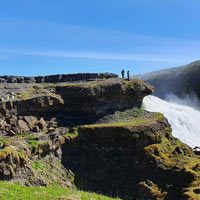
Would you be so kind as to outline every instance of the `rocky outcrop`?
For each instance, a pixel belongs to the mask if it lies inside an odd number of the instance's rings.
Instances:
[[[73,130],[66,135],[67,141],[62,147],[62,162],[65,167],[72,170],[75,174],[75,185],[79,188],[85,190],[98,192],[115,197],[120,197],[123,199],[136,199],[140,200],[153,199],[197,199],[200,197],[194,192],[200,182],[198,178],[200,171],[197,170],[200,157],[195,155],[191,148],[171,136],[171,129],[166,119],[160,114],[156,113],[150,117],[125,123],[101,124],[86,125]]]
[[[11,94],[12,98],[0,102],[0,179],[15,181],[23,185],[30,186],[38,185],[43,186],[56,184],[63,187],[76,187],[82,190],[87,190],[114,196],[120,197],[126,200],[133,199],[139,200],[148,199],[199,199],[199,194],[200,156],[195,154],[191,148],[172,137],[170,125],[163,115],[158,113],[151,113],[141,108],[142,101],[145,96],[153,93],[154,89],[150,84],[140,80],[129,81],[118,79],[85,82],[50,84],[38,84],[34,83],[9,85],[8,83],[1,85],[0,90]]]
[[[56,89],[56,93],[60,95],[63,99],[64,103],[62,107],[62,112],[70,116],[75,116],[73,117],[79,116],[82,118],[87,118],[89,123],[91,119],[96,119],[106,114],[111,113],[117,110],[123,110],[128,109],[134,107],[141,107],[144,96],[148,95],[153,93],[153,87],[147,83],[140,81],[121,81],[119,80],[115,81],[105,81],[95,82],[90,84],[57,86]]]
[[[66,132],[66,129],[60,129],[50,135],[46,135],[39,133],[31,136],[25,135],[22,137],[17,137],[15,136],[11,138],[7,137],[0,138],[0,156],[0,180],[11,180],[16,181],[21,184],[28,186],[45,186],[51,184],[56,184],[64,187],[72,187],[73,183],[73,173],[70,171],[65,169],[61,163],[61,156],[62,154],[61,149],[61,145],[65,142],[65,138],[61,135]]]
[[[53,132],[25,134],[18,137],[17,135],[12,137],[2,136],[0,140],[0,176],[1,180],[12,180],[24,185],[29,186],[56,184],[65,187],[72,187],[73,185],[82,190],[98,192],[108,195],[120,197],[124,199],[136,199],[140,200],[147,199],[199,199],[198,187],[200,183],[198,179],[200,174],[199,161],[199,156],[194,154],[191,148],[172,137],[170,126],[165,118],[160,113],[146,113],[142,110],[134,111],[133,116],[130,120],[130,109],[128,119],[124,120],[123,116],[128,113],[121,112],[122,119],[115,123],[104,123],[79,126],[70,129],[64,128],[56,128]],[[24,119],[29,127],[34,126],[37,121],[34,117]],[[38,121],[45,126],[45,121],[41,119]],[[135,112],[141,113],[135,117]],[[54,120],[52,119],[52,125]]]
[[[48,121],[55,116],[60,125],[60,126],[65,125],[92,123],[104,115],[120,110],[122,111],[134,107],[140,107],[142,104],[142,100],[145,96],[153,93],[153,87],[147,83],[137,80],[133,81],[115,80],[106,80],[102,81],[95,81],[88,83],[79,83],[46,85],[36,86],[32,85],[26,92],[19,93],[16,99],[3,102],[0,102],[0,112],[4,117],[4,121],[6,116],[13,116],[14,114],[20,116],[35,116],[38,118],[44,117],[43,118]],[[28,130],[25,126],[24,122],[20,121],[20,129]],[[47,91],[45,95],[43,90]],[[42,88],[42,94],[40,93]]]
[[[0,76],[0,83],[53,83],[64,82],[83,81],[99,79],[103,79],[116,78],[118,77],[118,75],[111,73],[81,73],[77,74],[61,74],[45,76],[30,77],[18,76]]]

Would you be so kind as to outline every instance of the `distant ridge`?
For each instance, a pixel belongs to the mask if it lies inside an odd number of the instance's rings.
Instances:
[[[118,75],[111,73],[79,73],[77,74],[62,74],[43,76],[28,77],[24,76],[0,76],[0,83],[44,83],[52,83],[65,82],[82,81],[87,80],[102,79],[117,78],[118,76]]]
[[[152,72],[136,77],[151,83],[155,88],[155,95],[159,97],[164,98],[167,94],[172,93],[173,93],[181,97],[187,94],[195,93],[200,100],[200,60],[193,62],[184,66],[166,69]]]

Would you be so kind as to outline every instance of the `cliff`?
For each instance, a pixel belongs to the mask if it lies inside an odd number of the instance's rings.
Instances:
[[[167,94],[172,93],[176,94],[177,96],[182,97],[186,95],[188,95],[195,94],[200,100],[200,86],[199,88],[200,82],[200,61],[196,61],[194,62],[189,64],[185,66],[158,71],[157,71],[139,76],[138,78],[140,78],[152,84],[155,88],[155,95],[159,97],[164,98]]]
[[[105,80],[103,81],[96,81],[88,83],[80,82],[82,83],[53,84],[41,85],[31,84],[22,91],[17,92],[12,100],[0,102],[0,110],[2,115],[2,119],[8,123],[11,119],[11,128],[15,133],[16,129],[12,129],[12,125],[17,124],[17,120],[23,120],[23,116],[36,116],[38,119],[43,118],[48,121],[55,117],[60,126],[65,126],[82,124],[87,123],[92,123],[101,117],[117,110],[123,110],[135,107],[141,107],[143,97],[152,93],[154,88],[147,83],[140,81]],[[8,92],[13,92],[11,85]],[[26,124],[28,119],[24,119]],[[17,118],[13,116],[17,116]]]
[[[62,74],[43,76],[28,77],[22,76],[0,76],[0,83],[53,83],[64,82],[83,81],[93,80],[98,79],[102,79],[117,78],[118,76],[118,75],[111,73],[80,73],[78,74]]]
[[[62,146],[63,157],[62,155],[62,162],[65,167],[72,170],[75,174],[75,185],[79,188],[88,191],[100,191],[104,194],[116,197],[119,196],[124,199],[194,199],[199,197],[198,192],[198,186],[199,182],[198,177],[200,173],[198,169],[199,163],[199,157],[194,154],[191,148],[172,137],[170,126],[165,118],[160,113],[152,113],[144,118],[144,111],[140,110],[139,112],[142,118],[137,117],[130,121],[126,122],[122,120],[118,123],[95,124],[82,126],[65,136],[70,139]]]
[[[195,154],[192,149],[171,136],[171,128],[166,118],[161,113],[153,113],[146,111],[141,108],[142,101],[145,96],[153,93],[153,86],[141,80],[127,81],[119,79],[110,79],[87,82],[44,84],[31,83],[11,84],[6,83],[2,86],[2,90],[11,96],[6,100],[0,102],[1,119],[0,124],[0,180],[16,182],[26,186],[41,186],[56,185],[60,187],[67,187],[100,193],[112,197],[119,197],[126,200],[133,199],[199,199],[199,183],[198,178],[200,174],[200,156]],[[63,193],[62,198],[67,197]]]

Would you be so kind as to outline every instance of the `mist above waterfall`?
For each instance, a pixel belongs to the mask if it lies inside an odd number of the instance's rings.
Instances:
[[[162,113],[168,120],[172,128],[172,135],[188,145],[192,147],[199,146],[200,146],[200,117],[199,102],[195,96],[187,96],[184,98],[180,98],[172,94],[167,96],[166,100],[163,100],[157,97],[153,96],[146,96],[143,100],[143,108],[149,111]]]

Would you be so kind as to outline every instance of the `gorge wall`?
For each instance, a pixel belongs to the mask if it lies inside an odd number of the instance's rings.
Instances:
[[[151,113],[141,108],[143,98],[153,93],[154,89],[150,84],[140,80],[129,81],[118,79],[110,79],[87,82],[46,84],[30,83],[1,83],[1,91],[11,94],[13,98],[0,102],[1,119],[0,124],[0,180],[16,181],[20,184],[28,186],[44,186],[56,184],[62,187],[73,187],[83,190],[100,193],[114,197],[119,197],[126,200],[133,199],[198,199],[200,194],[199,190],[200,162],[199,155],[190,148],[171,135],[171,128],[166,118],[161,113]]]
[[[164,70],[157,71],[149,73],[139,76],[138,77],[148,82],[154,86],[155,88],[155,95],[161,98],[165,98],[167,94],[173,93],[179,97],[183,97],[187,95],[195,94],[198,98],[200,101],[200,61],[196,61],[194,62],[189,64],[182,67],[172,68],[171,68]]]

